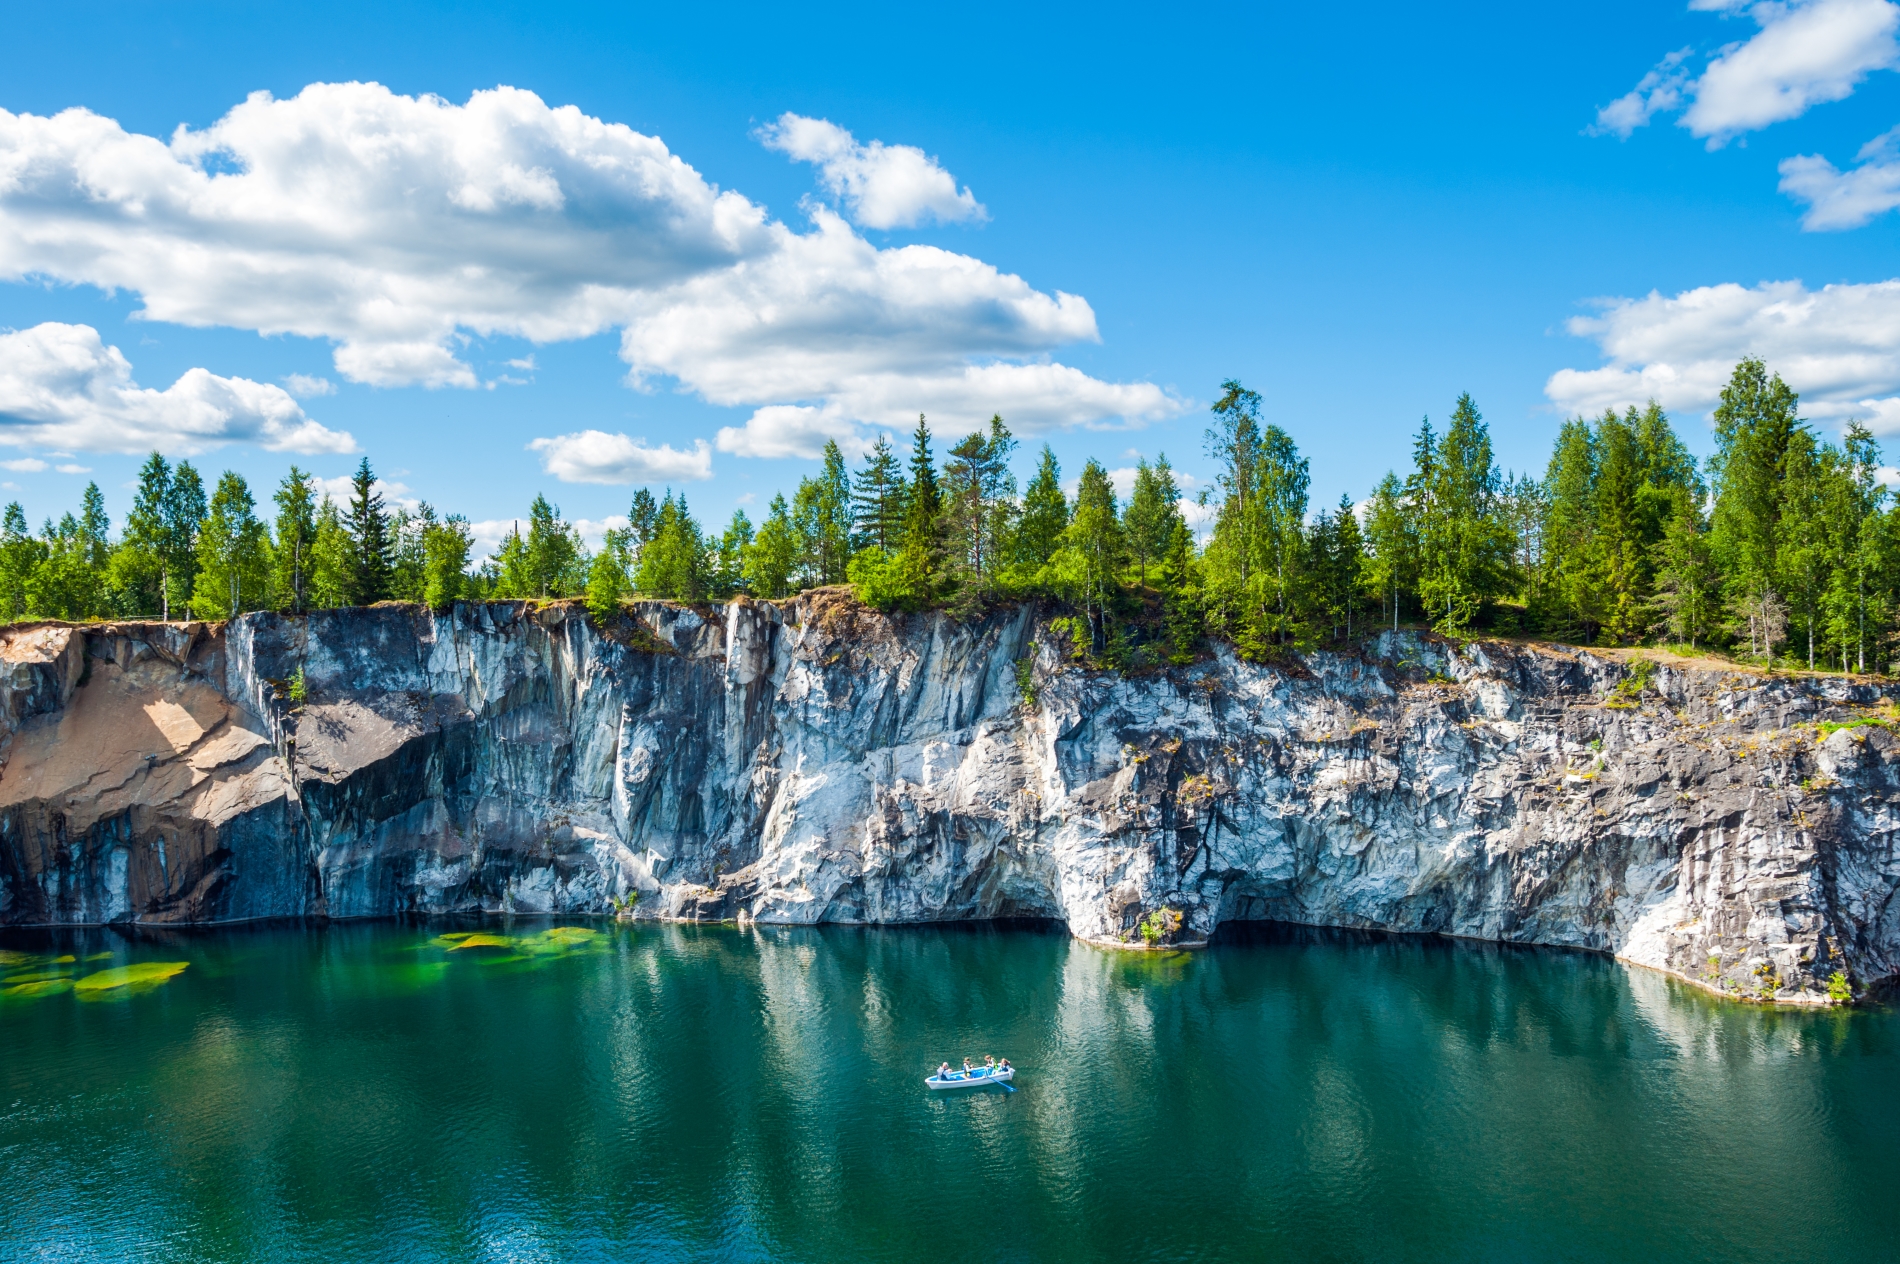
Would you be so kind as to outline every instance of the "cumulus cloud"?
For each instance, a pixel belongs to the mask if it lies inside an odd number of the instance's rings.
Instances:
[[[1660,63],[1643,77],[1632,91],[1599,110],[1596,123],[1590,130],[1592,134],[1612,134],[1626,140],[1636,128],[1647,125],[1655,113],[1675,111],[1681,107],[1689,74],[1681,64],[1694,50],[1685,48],[1666,55]]]
[[[13,472],[26,473],[34,473],[43,472],[49,468],[48,462],[35,458],[20,458],[0,461],[0,468]]]
[[[1798,281],[1768,282],[1749,289],[1735,283],[1696,288],[1669,297],[1660,294],[1604,301],[1596,314],[1570,320],[1569,332],[1596,341],[1606,362],[1596,369],[1561,369],[1547,381],[1546,396],[1565,412],[1586,413],[1641,404],[1653,398],[1673,411],[1705,414],[1712,411],[1736,361],[1750,354],[1762,358],[1801,395],[1804,415],[1837,424],[1858,418],[1877,432],[1900,432],[1900,280],[1858,285],[1830,285],[1811,291]]]
[[[1722,48],[1693,79],[1682,65],[1690,50],[1672,53],[1648,73],[1631,92],[1599,110],[1594,131],[1626,137],[1657,113],[1681,111],[1679,124],[1717,149],[1735,136],[1799,116],[1815,105],[1845,99],[1870,73],[1900,66],[1900,6],[1888,0],[1774,0],[1751,4],[1703,0],[1690,8],[1747,13],[1761,28],[1751,39]]]
[[[1900,65],[1900,47],[1894,36],[1900,28],[1900,7],[1886,0],[1810,0],[1806,3],[1759,3],[1747,10],[1763,28],[1747,42],[1726,50],[1712,61],[1694,86],[1694,99],[1684,113],[1681,124],[1714,147],[1736,135],[1800,116],[1813,105],[1845,99],[1870,72]]]
[[[186,455],[233,441],[252,442],[271,450],[304,453],[343,453],[357,450],[349,433],[330,430],[308,417],[292,397],[278,386],[216,375],[194,367],[164,391],[136,386],[130,364],[118,348],[106,346],[93,327],[52,322],[0,335],[0,445],[42,445],[91,451],[138,452],[155,449]]]
[[[914,227],[930,219],[940,223],[981,222],[988,213],[966,186],[960,192],[952,175],[920,148],[873,141],[861,145],[849,131],[833,123],[788,112],[759,130],[760,140],[769,148],[786,154],[794,160],[816,164],[824,186],[844,203],[854,223],[876,229]]]
[[[334,383],[323,377],[296,373],[291,373],[282,380],[289,393],[298,398],[303,399],[326,396],[334,393],[336,389]]]
[[[683,451],[664,444],[656,448],[622,434],[591,430],[534,439],[527,447],[541,454],[544,470],[565,483],[623,484],[701,481],[711,478],[711,451],[705,440],[696,441],[692,448]]]
[[[473,94],[464,105],[355,83],[311,85],[289,100],[257,92],[210,127],[157,140],[79,108],[48,118],[0,111],[0,278],[40,277],[137,292],[147,319],[330,339],[341,376],[371,385],[482,386],[459,352],[468,336],[509,335],[544,344],[617,329],[634,384],[662,375],[720,405],[826,407],[856,423],[889,424],[896,418],[866,411],[876,401],[902,396],[908,413],[942,406],[903,381],[973,382],[1007,416],[1096,425],[1166,415],[1171,397],[1147,384],[1109,384],[1043,360],[1060,345],[1099,339],[1094,314],[1083,298],[1041,291],[974,258],[924,246],[877,250],[830,208],[813,207],[810,229],[797,232],[736,192],[718,190],[656,139],[508,87]],[[844,204],[867,225],[980,212],[975,200],[915,150],[850,142],[830,158]],[[790,145],[799,128],[772,133]]]
[[[1857,156],[1861,165],[1841,173],[1822,155],[1803,155],[1784,160],[1780,165],[1780,191],[1809,205],[1801,223],[1807,231],[1830,231],[1856,228],[1900,204],[1900,128],[1896,128],[1865,144]]]

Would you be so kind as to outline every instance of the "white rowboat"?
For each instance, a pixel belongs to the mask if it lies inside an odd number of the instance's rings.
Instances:
[[[1013,1079],[1014,1067],[1004,1070],[992,1070],[988,1068],[977,1068],[969,1073],[953,1072],[947,1077],[941,1077],[935,1074],[926,1078],[925,1083],[931,1090],[950,1090],[974,1088],[994,1083],[1004,1083]]]

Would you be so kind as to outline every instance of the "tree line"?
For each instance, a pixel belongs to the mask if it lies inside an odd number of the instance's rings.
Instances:
[[[1657,404],[1564,423],[1541,476],[1500,473],[1477,405],[1460,396],[1441,432],[1422,421],[1405,470],[1386,473],[1365,500],[1312,510],[1308,461],[1251,389],[1224,382],[1205,439],[1217,478],[1198,498],[1213,527],[1197,541],[1167,457],[1139,462],[1125,502],[1100,461],[1086,461],[1071,497],[1054,454],[1045,444],[1025,485],[1013,471],[1017,443],[1000,416],[938,457],[922,416],[904,453],[880,437],[854,472],[836,443],[827,443],[820,469],[752,520],[742,507],[721,530],[701,526],[681,493],[635,492],[624,528],[610,530],[595,551],[542,495],[493,556],[472,569],[469,524],[429,508],[386,510],[365,459],[343,504],[320,497],[311,476],[293,467],[272,495],[276,514],[266,522],[242,477],[226,471],[208,498],[197,470],[154,454],[142,468],[132,511],[115,539],[95,484],[79,510],[31,535],[18,504],[8,506],[0,536],[0,614],[8,618],[221,617],[252,609],[303,610],[395,599],[440,606],[462,599],[580,596],[603,620],[636,595],[699,603],[745,593],[771,599],[821,585],[850,584],[865,602],[886,609],[971,611],[998,599],[1056,598],[1077,654],[1112,667],[1190,661],[1212,636],[1259,660],[1414,622],[1457,636],[1481,629],[1598,644],[1671,643],[1852,671],[1887,664],[1895,648],[1900,515],[1878,480],[1880,452],[1866,428],[1852,423],[1838,446],[1824,441],[1799,416],[1797,395],[1755,358],[1737,364],[1715,414],[1715,456],[1698,464]]]

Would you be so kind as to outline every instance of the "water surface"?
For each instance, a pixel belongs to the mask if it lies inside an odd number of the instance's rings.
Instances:
[[[1594,956],[1399,939],[1260,932],[1194,954],[1119,955],[1023,929],[790,930],[513,923],[470,926],[353,925],[128,938],[107,931],[0,938],[0,1255],[10,1259],[213,1261],[926,1260],[1895,1260],[1894,1210],[1900,1177],[1900,1025],[1892,1011],[1816,1014],[1739,1006]],[[991,1052],[1018,1064],[1017,1089],[931,1096],[920,1080],[938,1061]]]

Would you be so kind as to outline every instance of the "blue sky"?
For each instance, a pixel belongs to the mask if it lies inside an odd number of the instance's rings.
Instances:
[[[1886,0],[1736,5],[1206,7],[1184,17],[1149,7],[829,7],[85,5],[14,9],[0,91],[0,336],[0,476],[34,519],[69,508],[92,477],[122,515],[132,470],[152,444],[246,474],[262,496],[290,462],[338,478],[363,454],[407,496],[489,523],[521,514],[537,490],[591,523],[624,511],[636,478],[681,487],[711,522],[795,484],[825,433],[852,443],[930,412],[947,440],[994,405],[1023,432],[1022,467],[1046,439],[1072,475],[1089,454],[1116,468],[1160,451],[1203,479],[1205,407],[1230,375],[1254,387],[1311,459],[1315,504],[1361,494],[1467,389],[1490,420],[1501,464],[1540,470],[1564,414],[1658,395],[1699,452],[1722,366],[1754,351],[1788,375],[1825,431],[1856,417],[1900,431],[1900,294],[1894,250],[1900,159],[1882,137],[1900,123],[1899,10]],[[414,154],[382,185],[364,177],[370,135]],[[590,171],[638,152],[657,165],[589,193]]]

